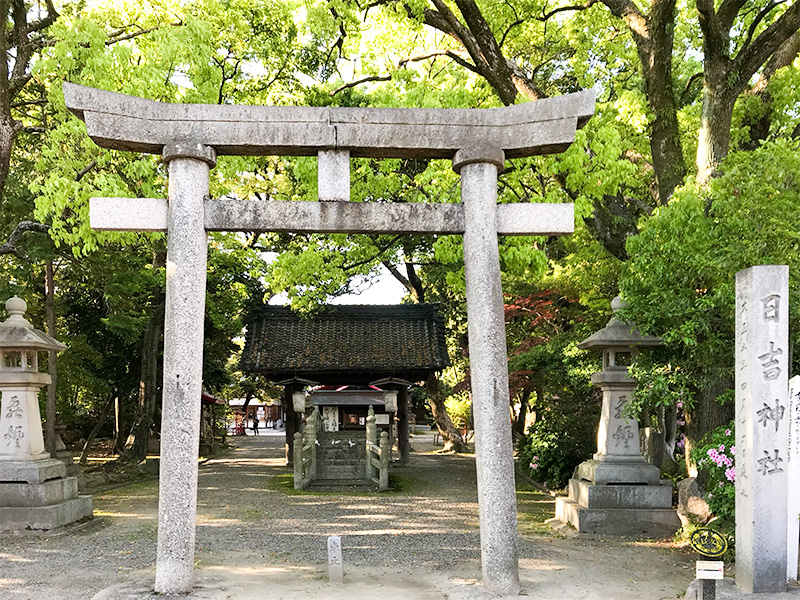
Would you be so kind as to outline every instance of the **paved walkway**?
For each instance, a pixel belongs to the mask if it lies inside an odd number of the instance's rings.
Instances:
[[[291,493],[291,477],[283,462],[282,439],[274,434],[232,438],[237,448],[223,457],[209,461],[200,467],[196,559],[197,586],[192,599],[310,598],[353,599],[464,599],[481,597],[477,505],[473,457],[413,453],[411,465],[395,472],[408,487],[402,492],[370,495]],[[86,600],[117,600],[147,597],[152,589],[157,525],[157,482],[151,480],[95,496],[95,521],[74,530],[55,534],[30,533],[0,536],[0,600]],[[520,567],[523,586],[531,597],[553,600],[658,600],[674,597],[691,582],[690,559],[683,553],[618,541],[527,535],[520,538]],[[343,535],[345,586],[334,586],[326,583],[325,558],[327,535]]]

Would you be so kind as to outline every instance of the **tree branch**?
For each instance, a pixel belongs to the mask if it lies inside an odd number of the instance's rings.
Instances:
[[[763,19],[775,8],[781,4],[785,3],[788,0],[774,0],[766,5],[753,20],[748,30],[745,41],[742,46],[742,48],[746,48],[751,42],[756,29]]]
[[[361,84],[369,82],[384,81],[391,80],[391,75],[386,75],[384,76],[369,76],[344,84],[338,88],[330,92],[330,96],[333,96],[342,91],[349,88],[355,87]]]
[[[87,174],[98,164],[96,160],[92,160],[89,164],[79,171],[76,176],[75,181],[78,182]]]
[[[344,271],[349,271],[369,263],[377,259],[394,245],[397,241],[403,237],[402,235],[397,235],[390,240],[383,248],[379,248],[377,252],[371,256],[367,258],[348,265],[344,265],[340,268]]]
[[[16,246],[24,234],[30,231],[43,233],[47,233],[49,229],[47,225],[32,221],[21,221],[15,228],[4,243],[0,245],[0,255],[13,254],[18,257],[21,257]]]
[[[748,46],[742,49],[737,55],[735,59],[736,66],[739,76],[736,87],[739,91],[744,89],[752,76],[786,40],[800,29],[800,0],[797,0],[774,22],[766,29]]]
[[[723,0],[717,13],[717,17],[721,28],[725,31],[730,31],[737,16],[742,7],[746,4],[747,0]]]
[[[410,292],[408,293],[414,294],[415,292],[414,288],[407,278],[402,275],[396,267],[395,265],[386,260],[381,260],[383,265],[401,284],[405,288]]]
[[[688,97],[691,92],[691,88],[694,83],[699,80],[702,80],[704,73],[702,72],[697,72],[690,77],[687,81],[685,85],[683,90],[680,95],[680,107],[685,106],[689,101]]]
[[[595,4],[600,0],[589,0],[583,4],[558,7],[548,12],[544,12],[544,7],[542,17],[535,17],[540,21],[546,21],[556,14],[568,11],[579,11],[586,10]]]
[[[475,73],[479,73],[478,69],[455,51],[451,50],[445,50],[443,51],[437,51],[401,60],[398,64],[399,67],[405,67],[406,64],[410,62],[417,62],[440,56],[446,56],[461,66]]]

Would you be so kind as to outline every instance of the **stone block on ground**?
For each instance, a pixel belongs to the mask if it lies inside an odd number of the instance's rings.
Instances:
[[[0,507],[0,530],[18,530],[22,529],[41,530],[49,530],[64,526],[92,515],[92,496],[78,496],[60,503],[48,506],[20,507]]]
[[[732,577],[717,581],[716,592],[716,600],[796,600],[800,599],[800,588],[792,588],[784,592],[760,593],[747,593],[743,592],[737,588]],[[684,600],[699,600],[701,597],[699,593],[701,580],[694,579],[687,589]]]
[[[556,501],[556,513],[555,518],[576,528],[579,532],[606,535],[615,535],[657,537],[667,537],[673,535],[681,525],[675,510],[659,508],[590,508],[582,506],[569,498],[559,497]]]
[[[690,522],[704,524],[708,522],[713,515],[705,499],[705,490],[700,486],[695,477],[691,477],[682,480],[677,484],[678,494],[678,515],[684,525]]]
[[[25,482],[7,483],[0,483],[0,507],[33,507],[53,505],[77,496],[78,492],[78,482],[76,477],[50,480],[39,484],[30,484]]]
[[[586,480],[571,479],[569,483],[569,497],[582,506],[601,509],[612,508],[631,508],[635,509],[648,508],[670,509],[672,505],[672,485],[668,483],[664,485],[593,485]]]

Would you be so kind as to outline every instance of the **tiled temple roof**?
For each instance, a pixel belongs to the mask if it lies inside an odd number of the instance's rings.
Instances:
[[[311,318],[302,318],[287,307],[266,305],[251,315],[247,322],[246,340],[240,364],[243,372],[261,374],[274,381],[299,377],[307,378],[323,383],[365,383],[388,375],[417,382],[450,364],[446,349],[444,323],[435,304],[415,304],[411,305],[333,305]]]

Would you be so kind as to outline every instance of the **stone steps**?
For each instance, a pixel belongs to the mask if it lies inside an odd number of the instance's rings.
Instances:
[[[310,482],[306,489],[316,491],[372,491],[376,488],[372,482],[364,479],[354,478],[348,479],[318,479]]]

